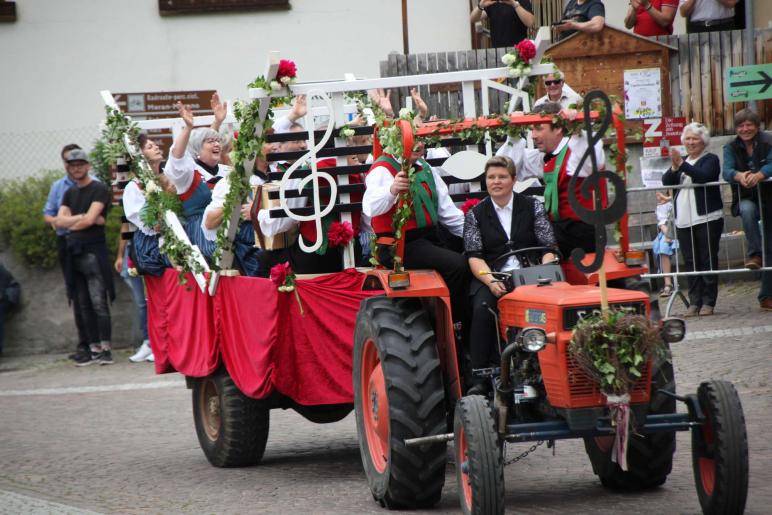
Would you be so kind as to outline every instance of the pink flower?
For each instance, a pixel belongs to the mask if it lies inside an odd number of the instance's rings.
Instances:
[[[340,222],[334,221],[330,226],[328,230],[328,239],[331,247],[345,246],[350,242],[354,235],[354,231],[351,223],[346,221]]]
[[[289,60],[282,59],[280,61],[276,77],[279,79],[282,77],[296,78],[297,69],[296,65],[293,61]]]
[[[288,276],[292,275],[292,269],[289,262],[284,262],[276,265],[271,268],[270,273],[270,278],[273,283],[278,286],[283,286]]]
[[[533,41],[526,39],[524,39],[515,46],[520,57],[527,64],[536,54],[536,47]]]
[[[468,198],[464,203],[461,208],[461,209],[465,215],[475,206],[480,203],[480,200],[476,198]]]

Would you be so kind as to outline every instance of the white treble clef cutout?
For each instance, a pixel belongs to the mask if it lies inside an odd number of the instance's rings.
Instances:
[[[301,250],[307,253],[314,252],[320,248],[323,240],[322,233],[322,219],[334,209],[337,196],[337,184],[333,176],[325,172],[319,172],[317,165],[317,152],[322,149],[331,136],[334,129],[334,119],[331,99],[322,90],[313,90],[308,93],[308,109],[305,119],[309,143],[309,151],[289,167],[284,174],[280,183],[280,205],[289,218],[300,222],[313,220],[315,224],[317,239],[312,245],[308,246],[300,234],[298,241]],[[309,215],[300,215],[292,212],[291,208],[287,205],[286,193],[292,174],[310,160],[310,175],[300,179],[297,189],[300,194],[310,181],[312,187],[313,213]],[[327,107],[330,121],[327,126],[324,136],[318,145],[315,141],[313,115],[313,98],[323,99]],[[330,186],[329,202],[322,210],[319,192],[319,179],[325,180]]]

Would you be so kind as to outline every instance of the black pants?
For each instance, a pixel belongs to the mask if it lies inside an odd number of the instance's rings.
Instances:
[[[684,271],[701,271],[718,270],[718,253],[720,238],[725,220],[719,219],[689,227],[676,229],[678,242],[684,259]],[[697,307],[708,306],[715,307],[718,291],[718,275],[708,273],[700,275],[687,276],[689,303]]]
[[[563,255],[563,261],[570,259],[571,253],[574,248],[580,248],[587,252],[595,252],[595,230],[594,226],[581,221],[571,220],[559,220],[552,223],[559,250]]]
[[[85,252],[72,257],[74,286],[81,317],[87,323],[96,325],[97,331],[90,343],[111,342],[111,322],[107,289],[98,258],[94,253]]]
[[[500,362],[500,351],[498,347],[497,333],[498,329],[495,318],[488,308],[497,312],[497,299],[487,286],[478,281],[474,281],[470,289],[471,303],[471,319],[468,349],[470,356],[472,369],[476,369],[499,366]],[[475,383],[485,382],[480,378],[474,378]]]
[[[78,346],[84,349],[88,349],[89,343],[98,341],[98,330],[96,320],[84,320],[81,314],[82,308],[79,298],[76,294],[72,300],[72,306],[79,342]],[[59,261],[63,274],[66,274],[65,270],[67,255],[67,245],[66,236],[57,236],[57,248]]]
[[[462,254],[446,248],[442,244],[435,228],[409,231],[406,235],[404,266],[409,269],[432,269],[437,271],[443,278],[449,290],[453,317],[454,322],[464,321],[467,315],[466,308],[469,284],[471,274],[467,260]]]

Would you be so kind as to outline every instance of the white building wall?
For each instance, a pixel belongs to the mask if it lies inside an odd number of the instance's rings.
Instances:
[[[90,148],[104,113],[98,90],[107,89],[117,92],[216,89],[226,98],[245,97],[247,84],[263,71],[268,50],[277,50],[298,64],[300,81],[334,79],[349,71],[366,78],[379,76],[379,63],[392,51],[402,51],[401,1],[397,0],[291,0],[292,10],[160,17],[157,0],[25,0],[17,3],[18,22],[0,25],[0,174],[0,178],[35,172],[42,167],[59,167],[58,150],[62,145],[73,141]],[[408,0],[410,52],[470,49],[470,41],[466,0]]]

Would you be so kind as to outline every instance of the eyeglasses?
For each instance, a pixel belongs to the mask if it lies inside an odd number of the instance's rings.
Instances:
[[[562,79],[557,79],[559,80],[545,80],[544,83],[547,86],[559,85],[560,84],[563,82]]]
[[[210,144],[221,143],[221,140],[218,138],[210,137],[212,138],[205,138],[203,142],[207,144]]]

